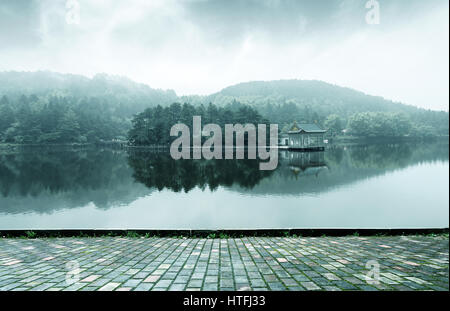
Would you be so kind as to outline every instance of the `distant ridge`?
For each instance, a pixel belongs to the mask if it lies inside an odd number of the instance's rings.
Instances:
[[[210,102],[220,105],[226,104],[233,100],[252,105],[259,105],[262,101],[274,103],[290,102],[300,105],[308,105],[327,114],[327,106],[338,105],[341,112],[348,111],[358,112],[363,111],[412,111],[420,108],[392,101],[379,96],[368,95],[356,90],[316,80],[299,80],[295,79],[287,80],[259,81],[244,82],[226,87],[220,91],[206,96],[193,95],[180,97],[172,90],[155,89],[145,84],[135,82],[125,77],[110,75],[102,73],[96,75],[92,78],[74,74],[65,74],[48,71],[24,72],[12,71],[0,72],[0,95],[15,95],[19,94],[32,95],[56,94],[64,96],[77,96],[81,93],[85,96],[101,96],[108,95],[122,97],[129,97],[140,100],[147,97],[157,100],[159,104],[165,105],[176,101],[185,102],[201,103],[206,104]],[[152,105],[157,103],[151,101]]]
[[[81,75],[59,73],[47,71],[25,72],[10,71],[8,72],[0,72],[0,95],[16,95],[20,94],[31,95],[43,95],[50,94],[66,96],[78,96],[82,95],[87,97],[108,96],[123,98],[127,97],[139,100],[146,98],[150,98],[160,101],[161,104],[169,104],[178,99],[176,93],[172,90],[165,91],[160,89],[154,89],[145,84],[137,83],[125,77],[109,75],[103,73],[95,75],[92,79]]]
[[[266,103],[294,103],[300,106],[308,106],[319,113],[329,114],[330,112],[348,115],[357,112],[365,112],[369,111],[378,112],[411,112],[424,109],[413,106],[391,101],[380,96],[374,96],[349,88],[331,84],[322,81],[314,80],[300,80],[295,79],[291,80],[257,81],[241,83],[227,87],[218,92],[207,97],[213,103],[220,104],[233,100],[252,105],[263,105]]]
[[[26,72],[10,71],[8,72],[0,72],[0,95],[15,96],[26,95],[76,97],[95,97],[105,99],[113,105],[128,107],[130,112],[135,113],[159,104],[165,106],[175,102],[207,105],[212,103],[222,107],[235,101],[255,107],[267,116],[270,112],[264,111],[268,103],[273,106],[285,104],[295,104],[299,109],[306,108],[322,116],[337,114],[345,118],[355,113],[362,112],[384,112],[403,113],[414,115],[426,112],[444,114],[448,116],[448,112],[438,112],[425,109],[392,101],[379,96],[372,96],[356,90],[316,80],[295,80],[254,81],[240,83],[226,87],[220,91],[206,96],[197,95],[179,96],[172,90],[155,89],[145,84],[135,82],[125,77],[110,75],[102,73],[90,78],[80,75],[59,73],[47,71]]]

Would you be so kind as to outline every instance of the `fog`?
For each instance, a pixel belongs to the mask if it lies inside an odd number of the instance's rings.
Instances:
[[[380,0],[380,24],[373,25],[366,23],[366,0],[332,0],[328,1],[272,0],[227,1],[199,0],[133,0],[125,1],[103,0],[70,0],[68,6],[66,0],[0,0],[0,71],[16,70],[21,71],[47,70],[91,76],[100,72],[126,76],[136,81],[145,83],[154,88],[174,89],[178,95],[195,94],[209,94],[236,83],[255,80],[300,79],[315,79],[353,88],[370,94],[421,107],[448,111],[449,103],[449,32],[449,6],[447,0],[384,0]],[[79,5],[79,18],[73,19],[74,3]]]

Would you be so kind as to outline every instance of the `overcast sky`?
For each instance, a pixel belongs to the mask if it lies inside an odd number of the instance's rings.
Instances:
[[[195,94],[209,94],[236,83],[255,80],[300,79],[315,79],[353,88],[374,95],[417,106],[448,111],[449,105],[449,0],[380,0],[380,25],[371,25],[366,22],[366,0],[325,0],[317,1],[287,0],[126,0],[69,0],[79,3],[79,24],[72,23],[73,6],[66,7],[66,0],[0,0],[0,70],[18,70],[22,71],[47,70],[91,76],[101,72],[125,76],[155,88],[174,89],[178,95]]]

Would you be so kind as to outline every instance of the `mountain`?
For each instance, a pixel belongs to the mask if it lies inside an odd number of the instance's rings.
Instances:
[[[148,85],[137,83],[125,77],[113,76],[105,74],[97,74],[91,79],[80,75],[66,74],[44,71],[39,71],[35,72],[0,72],[0,97],[4,95],[14,98],[23,95],[29,96],[31,95],[51,97],[49,96],[72,97],[91,97],[107,99],[110,105],[117,105],[126,106],[129,110],[129,115],[139,112],[152,105],[156,106],[158,104],[166,105],[178,100],[176,93],[172,90],[163,90],[150,88]]]
[[[110,104],[119,104],[128,106],[135,113],[140,112],[147,107],[159,105],[165,106],[175,102],[187,102],[195,104],[205,104],[212,103],[220,106],[224,106],[235,101],[254,106],[262,110],[266,104],[294,104],[301,108],[308,107],[319,114],[327,115],[335,113],[346,117],[357,112],[400,112],[411,113],[422,112],[427,110],[385,99],[379,96],[371,96],[355,90],[315,80],[293,80],[257,81],[241,83],[227,87],[216,93],[206,96],[177,96],[173,90],[154,89],[145,84],[137,83],[125,77],[113,76],[105,74],[97,74],[91,79],[80,75],[64,74],[46,71],[39,71],[35,72],[0,72],[0,97],[4,95],[11,97],[23,95],[77,97],[86,97],[107,98]]]
[[[216,106],[229,108],[233,111],[239,110],[242,104],[252,106],[264,118],[285,128],[293,121],[321,124],[339,134],[343,128],[349,128],[351,133],[356,136],[382,136],[386,133],[393,133],[398,136],[448,136],[448,128],[449,116],[447,112],[431,111],[391,101],[380,97],[368,95],[358,91],[326,83],[321,81],[301,80],[258,81],[242,83],[227,87],[219,92],[206,96],[193,95],[180,97],[172,90],[154,89],[144,84],[137,83],[127,78],[102,74],[89,78],[80,75],[66,74],[44,71],[36,72],[0,72],[0,142],[19,143],[36,143],[95,142],[117,138],[123,140],[132,126],[132,118],[146,109],[160,105],[166,107],[175,102],[206,106],[211,103]]]
[[[328,114],[332,113],[336,113],[348,115],[357,112],[379,111],[402,112],[411,112],[417,110],[417,108],[388,100],[377,96],[371,96],[355,90],[330,84],[325,82],[313,80],[278,80],[276,81],[258,81],[242,83],[227,87],[217,93],[210,95],[207,99],[216,104],[221,104],[236,100],[242,103],[253,105],[293,103],[301,106],[308,106],[318,113]]]
[[[211,102],[219,106],[226,105],[235,101],[252,106],[257,109],[260,114],[271,121],[285,127],[293,121],[301,121],[309,123],[318,123],[326,126],[327,118],[333,115],[339,117],[343,129],[353,120],[370,119],[369,124],[359,124],[363,127],[374,126],[375,130],[368,132],[381,133],[377,128],[390,126],[395,131],[395,124],[399,120],[406,120],[412,124],[410,134],[421,136],[436,136],[448,135],[449,129],[449,112],[427,110],[413,106],[391,101],[378,96],[373,96],[348,88],[338,86],[315,80],[279,80],[277,81],[258,81],[242,83],[227,87],[217,93],[204,97],[202,102]],[[196,102],[201,102],[200,97],[192,97]],[[371,120],[380,120],[383,122],[375,122]]]

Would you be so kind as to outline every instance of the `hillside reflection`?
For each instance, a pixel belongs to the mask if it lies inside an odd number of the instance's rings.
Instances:
[[[438,161],[448,161],[448,142],[427,144],[419,143],[386,144],[345,147],[330,147],[324,152],[304,153],[280,151],[278,168],[274,171],[260,171],[258,160],[174,160],[166,153],[139,150],[85,149],[53,148],[23,148],[16,151],[0,151],[0,213],[15,213],[32,212],[47,213],[57,209],[77,208],[92,204],[103,209],[128,204],[155,191],[169,190],[174,195],[179,192],[189,193],[196,188],[206,191],[215,191],[220,187],[248,195],[281,195],[300,196],[304,194],[312,194],[316,195],[363,180],[422,163]]]

